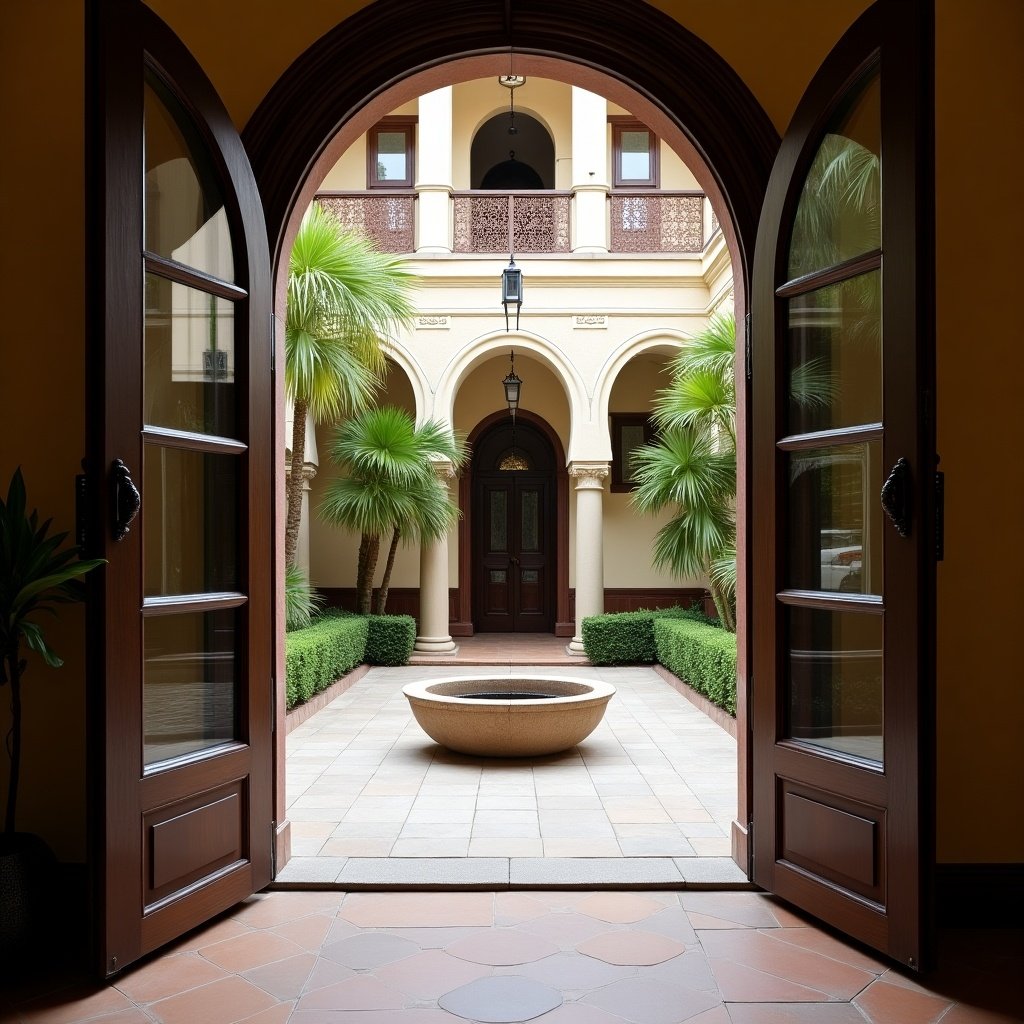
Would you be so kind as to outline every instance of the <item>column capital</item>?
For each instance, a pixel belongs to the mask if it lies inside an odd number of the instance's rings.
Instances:
[[[457,475],[457,471],[455,466],[450,460],[444,459],[431,459],[432,468],[436,478],[443,484],[447,485],[450,480],[454,479]]]
[[[601,490],[610,472],[610,464],[606,462],[589,462],[573,461],[568,468],[568,475],[576,480],[576,490],[593,489]]]

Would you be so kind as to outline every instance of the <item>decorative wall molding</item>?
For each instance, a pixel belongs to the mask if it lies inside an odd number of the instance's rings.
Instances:
[[[610,476],[610,463],[604,462],[572,462],[568,468],[568,475],[576,481],[575,488],[579,490],[596,489],[603,489],[604,481]]]
[[[573,316],[573,329],[607,329],[608,323],[608,316],[595,314],[577,314]]]
[[[451,326],[451,316],[447,315],[418,315],[415,319],[415,328],[418,330],[448,330]]]

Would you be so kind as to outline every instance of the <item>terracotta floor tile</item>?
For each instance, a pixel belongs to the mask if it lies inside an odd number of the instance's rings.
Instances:
[[[885,973],[888,969],[888,965],[879,959],[817,928],[805,927],[785,927],[765,932],[772,938],[796,945],[877,975]]]
[[[769,928],[777,926],[778,922],[772,913],[771,905],[762,897],[755,893],[701,892],[683,892],[679,901],[686,911],[755,928]]]
[[[241,976],[281,1001],[297,999],[305,989],[310,974],[318,959],[312,954],[307,952],[247,971]]]
[[[637,969],[630,967],[618,966],[575,953],[559,953],[531,963],[519,966],[515,972],[560,990],[564,993],[584,995],[588,992],[635,975]]]
[[[324,943],[334,921],[334,916],[326,914],[314,914],[307,917],[278,926],[272,929],[274,933],[290,940],[308,951],[317,951]]]
[[[796,908],[789,905],[782,900],[772,896],[767,896],[765,900],[766,905],[781,927],[788,928],[808,927],[814,925],[813,919],[806,915],[799,912]]]
[[[542,917],[549,912],[547,905],[535,896],[517,892],[501,892],[496,895],[494,907],[495,919],[495,924],[504,924],[517,923]]]
[[[638,977],[649,978],[690,989],[718,994],[718,985],[706,956],[700,950],[688,949],[686,953],[656,965],[638,968]]]
[[[116,988],[134,1002],[141,1003],[151,1002],[195,988],[227,976],[223,970],[194,953],[185,953],[169,956],[162,956],[139,967],[132,968],[117,978],[114,984]]]
[[[528,933],[541,936],[553,942],[563,949],[573,949],[581,942],[607,930],[607,925],[590,917],[574,913],[552,913],[513,927]]]
[[[119,1010],[112,1013],[106,1013],[96,1017],[86,1018],[92,1024],[152,1024],[152,1018],[140,1008],[132,1006],[128,1008]],[[23,1019],[13,1015],[9,1017],[0,1014],[0,1023],[5,1024],[18,1024]],[[82,1018],[76,1018],[77,1022]]]
[[[382,1011],[374,1010],[296,1010],[289,1019],[289,1024],[465,1024],[463,1019],[440,1009],[424,1008],[408,1008]]]
[[[194,930],[167,948],[167,953],[172,954],[183,952],[193,952],[203,947],[240,935],[249,933],[251,929],[230,917],[225,917]]]
[[[721,1000],[715,995],[695,992],[661,982],[635,978],[616,982],[588,995],[581,1002],[596,1006],[638,1024],[676,1024],[720,1004]]]
[[[445,948],[450,944],[475,935],[480,936],[488,934],[489,929],[481,927],[452,927],[446,928],[413,927],[409,928],[390,928],[387,933],[413,942],[421,949]]]
[[[695,946],[698,942],[697,936],[689,917],[680,906],[666,908],[645,919],[643,923],[644,930],[668,936],[688,946]]]
[[[101,1015],[132,1009],[132,1004],[126,996],[114,988],[89,986],[58,992],[32,1001],[21,1008],[21,1019],[27,1024],[75,1024]]]
[[[942,1024],[1019,1024],[1022,1019],[1021,1015],[1005,1013],[993,1010],[989,1010],[979,1006],[962,1003],[958,1003],[951,1008],[941,1019]]]
[[[735,961],[711,957],[708,961],[722,996],[727,1003],[746,1002],[827,1002],[830,998],[826,992],[790,981],[773,974],[760,971]]]
[[[931,1024],[939,1019],[952,1004],[952,1000],[919,992],[878,981],[857,996],[853,1001],[868,1017],[872,1024]]]
[[[840,999],[850,999],[875,979],[874,975],[808,950],[770,938],[770,933],[734,930],[700,932],[699,936],[704,950],[712,961],[718,958],[728,959],[787,981],[812,988]]]
[[[226,940],[201,949],[200,953],[209,961],[227,971],[234,973],[238,973],[303,953],[302,947],[288,939],[269,931],[257,931]]]
[[[287,1024],[293,1009],[293,1003],[285,1002],[242,1020],[239,1024]]]
[[[448,892],[444,893],[398,893],[376,894],[353,893],[347,896],[339,913],[341,917],[361,927],[393,927],[490,926],[493,922],[493,895],[488,893]]]
[[[440,950],[429,950],[374,971],[376,977],[391,987],[420,1000],[432,1000],[480,978],[491,976],[491,967],[460,959]]]
[[[232,920],[253,928],[271,928],[315,913],[336,912],[341,904],[344,894],[333,892],[276,892],[254,896],[240,905],[240,909],[232,914]]]
[[[719,1005],[688,1019],[685,1024],[731,1024],[729,1012],[727,1008],[723,1005]]]
[[[296,1005],[296,1011],[312,1009],[317,1010],[391,1010],[404,1007],[406,998],[399,992],[371,976],[356,976],[336,984],[320,988],[303,996]]]
[[[607,922],[620,923],[631,923],[643,920],[663,909],[663,905],[651,899],[628,892],[608,892],[593,894],[580,901],[576,906],[578,912]]]
[[[728,1006],[731,1024],[865,1024],[863,1017],[857,1009],[849,1003],[736,1003]]]
[[[445,994],[439,1001],[440,1006],[464,1018],[484,1024],[508,1024],[534,1019],[562,1004],[562,997],[560,993],[531,979],[520,977],[491,977],[479,979]]]
[[[559,947],[540,936],[529,935],[512,928],[501,928],[459,940],[445,947],[445,953],[474,963],[495,966],[507,966],[531,963],[558,952]]]
[[[308,993],[327,986],[335,984],[355,976],[355,971],[324,957],[318,957],[316,962],[307,980],[305,991]]]
[[[662,963],[685,952],[686,947],[681,943],[663,935],[636,930],[604,932],[575,946],[577,951],[608,963],[620,965],[647,966]]]
[[[186,993],[168,998],[148,1005],[147,1009],[155,1020],[163,1024],[234,1024],[274,1006],[277,1002],[273,997],[241,978],[229,977]]]
[[[546,1014],[540,1020],[545,1024],[623,1024],[623,1018],[609,1013],[597,1007],[578,1002],[568,1002]],[[721,1024],[729,1024],[727,1017]]]
[[[374,969],[414,955],[420,952],[421,947],[414,941],[384,932],[361,932],[350,937],[327,944],[322,948],[321,955],[347,967],[357,970]]]

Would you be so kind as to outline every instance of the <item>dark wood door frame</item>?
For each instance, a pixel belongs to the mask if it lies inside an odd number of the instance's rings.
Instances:
[[[568,520],[569,486],[564,449],[558,435],[547,421],[531,412],[520,408],[517,414],[518,418],[536,427],[551,445],[554,455],[556,568],[555,573],[555,636],[573,636],[575,625],[569,615],[570,602],[568,560],[569,525]],[[451,636],[473,636],[472,561],[472,509],[473,481],[469,472],[461,474],[459,481],[459,504],[462,515],[459,525],[458,542],[459,562],[458,621],[450,623]],[[470,446],[494,426],[508,418],[508,410],[501,410],[486,417],[472,429],[467,439]]]

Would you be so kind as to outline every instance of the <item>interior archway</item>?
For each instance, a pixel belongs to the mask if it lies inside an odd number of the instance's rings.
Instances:
[[[516,135],[508,135],[509,118],[507,113],[497,114],[485,122],[477,131],[472,142],[470,158],[470,176],[473,188],[510,190],[529,189],[553,189],[555,185],[555,153],[554,144],[546,128],[535,118],[525,113],[516,113]]]

